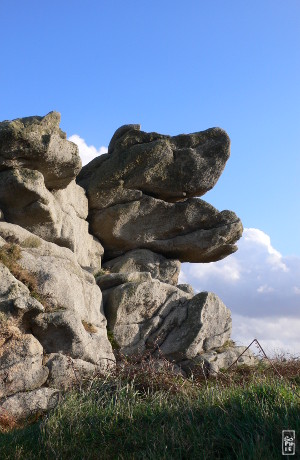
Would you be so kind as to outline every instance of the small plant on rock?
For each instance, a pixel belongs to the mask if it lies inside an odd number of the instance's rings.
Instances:
[[[37,248],[41,246],[41,242],[40,239],[34,236],[29,236],[31,237],[28,237],[24,240],[22,241],[21,246],[25,248]]]
[[[112,273],[107,269],[105,269],[101,268],[101,269],[97,271],[94,275],[95,279],[96,278],[100,276],[106,275]]]
[[[88,322],[84,320],[82,320],[82,322],[84,329],[88,332],[92,333],[96,333],[98,332],[98,328],[93,325],[93,324]]]

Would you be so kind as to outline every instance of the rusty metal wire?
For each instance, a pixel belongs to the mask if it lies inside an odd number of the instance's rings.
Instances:
[[[234,365],[238,363],[238,361],[253,344],[255,344],[264,357],[269,363],[276,373],[281,379],[284,379],[283,375],[280,373],[272,361],[267,355],[263,348],[257,339],[255,338],[236,359],[225,371],[226,372],[234,366]],[[293,393],[300,399],[300,393],[296,392],[294,388],[290,382],[287,382]],[[213,371],[217,374],[219,374],[223,376],[227,375],[223,372],[221,372]]]

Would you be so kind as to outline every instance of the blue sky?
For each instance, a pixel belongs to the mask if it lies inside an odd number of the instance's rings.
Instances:
[[[171,0],[86,1],[68,0],[51,2],[2,0],[0,7],[1,64],[0,71],[0,120],[32,115],[43,115],[54,109],[62,113],[61,126],[69,136],[76,135],[85,141],[85,146],[106,147],[115,129],[126,123],[140,123],[145,131],[156,131],[167,134],[195,132],[218,125],[228,132],[232,141],[231,157],[217,185],[204,198],[219,209],[232,209],[238,214],[246,228],[255,228],[270,238],[271,246],[264,245],[266,252],[271,247],[289,260],[296,260],[289,268],[291,275],[283,289],[283,297],[291,288],[297,297],[298,284],[292,280],[299,274],[300,240],[299,183],[300,169],[300,4],[298,0],[252,0],[248,2],[237,0],[189,0],[185,1]],[[273,277],[255,287],[255,292],[271,295]],[[266,316],[276,318],[270,300],[260,304]],[[277,300],[277,310],[282,308],[281,318],[285,317],[284,300]],[[236,313],[244,316],[253,311],[249,304],[248,309]],[[290,313],[300,319],[295,303]],[[233,292],[233,286],[224,285],[224,292]],[[207,288],[193,278],[194,287]],[[266,241],[260,232],[254,241]]]

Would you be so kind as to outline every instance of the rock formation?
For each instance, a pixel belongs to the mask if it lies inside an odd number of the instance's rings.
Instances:
[[[163,356],[187,373],[203,361],[208,372],[215,372],[239,354],[242,349],[230,346],[231,322],[230,311],[214,293],[204,292],[194,295],[191,285],[177,285],[181,262],[212,262],[226,257],[237,249],[235,244],[242,234],[242,223],[232,211],[218,211],[199,197],[215,185],[228,160],[230,142],[226,133],[218,128],[174,137],[140,131],[139,125],[127,125],[118,129],[112,138],[107,154],[99,156],[82,169],[77,146],[68,140],[59,127],[60,115],[54,111],[43,117],[29,117],[0,123],[0,411],[6,411],[17,418],[27,417],[38,411],[46,411],[57,404],[60,391],[86,376],[110,372],[116,363],[112,345],[125,355],[149,353],[156,357]],[[253,359],[249,354],[243,361],[251,363]]]
[[[86,189],[89,202],[89,218],[92,233],[99,238],[105,249],[104,260],[119,256],[132,249],[148,249],[167,257],[189,262],[209,262],[218,260],[232,253],[237,249],[234,244],[242,234],[242,224],[236,215],[229,211],[219,212],[209,204],[193,197],[201,195],[212,188],[217,181],[224,168],[229,155],[229,138],[223,130],[216,128],[197,133],[172,137],[139,131],[139,125],[127,125],[118,129],[109,146],[109,153],[95,159],[82,169],[77,179],[78,184]]]
[[[70,249],[74,252],[79,263],[86,268],[97,269],[103,252],[103,247],[88,231],[88,224],[86,220],[88,213],[88,202],[82,189],[76,184],[75,179],[81,168],[81,162],[76,145],[66,140],[66,135],[59,128],[60,115],[54,111],[43,117],[32,117],[14,120],[10,122],[0,123],[0,200],[2,212],[6,221],[20,226],[39,236],[45,240]]]

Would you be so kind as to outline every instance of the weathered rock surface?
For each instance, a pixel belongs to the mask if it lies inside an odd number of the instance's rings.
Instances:
[[[73,358],[79,358],[97,365],[102,372],[107,372],[112,366],[115,361],[110,344],[107,338],[107,331],[102,327],[96,327],[94,324],[85,322],[81,319],[80,315],[73,311],[58,311],[51,313],[42,313],[35,317],[31,322],[31,326],[33,333],[39,340],[47,354],[56,353],[63,353],[69,355]]]
[[[127,355],[146,352],[155,357],[153,366],[158,369],[168,360],[178,373],[192,372],[199,364],[210,373],[231,364],[241,351],[239,347],[227,348],[231,330],[231,313],[214,293],[203,292],[195,296],[192,287],[186,284],[177,285],[181,261],[196,262],[210,262],[222,259],[236,250],[235,244],[242,233],[242,223],[232,211],[220,211],[198,198],[214,186],[223,170],[229,155],[230,142],[226,133],[218,128],[174,137],[140,131],[139,125],[124,125],[116,131],[109,145],[108,154],[97,157],[82,169],[77,146],[69,141],[59,127],[60,115],[52,112],[44,117],[30,117],[0,123],[0,410],[18,419],[47,411],[59,402],[59,392],[91,376],[109,372],[116,364],[110,341]],[[253,360],[250,354],[241,360],[251,364]],[[105,263],[101,272],[101,259],[104,250]]]
[[[104,247],[88,232],[88,224],[86,220],[88,213],[88,203],[83,189],[77,185],[75,181],[71,181],[66,188],[50,192],[45,186],[43,174],[39,171],[22,168],[0,171],[0,202],[6,221],[20,226],[26,229],[47,241],[53,242],[60,246],[66,247],[72,250],[75,254],[79,263],[85,267],[95,269],[99,268]]]
[[[35,389],[44,384],[47,379],[49,371],[47,367],[44,367],[42,362],[43,356],[43,349],[40,343],[30,334],[14,334],[11,332],[1,345],[1,335],[3,335],[3,326],[2,324],[0,335],[0,398],[22,391]]]
[[[167,358],[177,361],[186,358],[192,358],[202,351],[223,345],[230,337],[231,329],[231,319],[230,312],[216,295],[212,293],[201,293],[194,297],[189,293],[170,285],[154,280],[149,282],[135,283],[126,283],[103,292],[104,308],[108,323],[108,327],[112,332],[115,340],[118,344],[122,353],[127,354],[134,354],[144,352],[147,348],[154,352],[158,349]]]
[[[147,196],[143,196],[140,200],[113,206],[100,211],[90,211],[91,230],[101,242],[105,249],[105,260],[117,257],[130,250],[137,248],[143,248],[162,254],[166,257],[188,262],[209,262],[219,260],[236,251],[235,241],[242,235],[242,225],[239,219],[233,212],[227,211],[219,212],[210,205],[199,199],[191,199],[177,203],[170,203]]]
[[[54,408],[59,403],[59,392],[57,389],[49,388],[41,388],[27,392],[21,392],[9,397],[2,402],[0,402],[0,414],[5,413],[11,416],[17,420],[23,420],[36,415],[40,415]]]
[[[30,280],[31,286],[35,283],[35,290],[34,295],[39,298],[39,302],[35,299],[29,300],[30,294],[28,289],[23,282],[17,281],[7,268],[0,265],[5,276],[5,282],[1,283],[2,289],[0,298],[3,311],[8,311],[13,314],[24,313],[27,309],[34,310],[32,315],[24,315],[23,327],[30,329],[48,354],[61,352],[70,354],[71,357],[82,359],[97,364],[102,371],[110,368],[115,359],[106,332],[106,320],[103,313],[101,292],[95,281],[94,276],[80,267],[74,254],[70,250],[45,241],[18,226],[4,222],[0,222],[0,235],[3,240],[12,240],[20,248],[21,256],[17,262],[19,267],[23,270],[22,277]],[[14,276],[20,276],[20,268]]]
[[[216,128],[188,135],[181,135],[173,137],[139,131],[139,125],[129,125],[119,128],[113,137],[107,154],[85,166],[78,176],[77,182],[86,189],[89,202],[89,218],[92,233],[100,240],[105,249],[105,261],[114,258],[134,249],[147,249],[170,258],[193,262],[209,262],[222,259],[236,250],[235,242],[239,239],[242,233],[242,224],[236,215],[229,211],[220,212],[202,200],[190,197],[201,195],[212,188],[217,181],[229,156],[229,138],[223,130]]]
[[[47,380],[47,385],[54,388],[58,389],[65,390],[75,384],[82,384],[85,378],[90,377],[97,373],[98,367],[88,362],[84,361],[80,359],[73,359],[63,354],[57,353],[52,353],[47,358],[46,365],[49,370],[49,376]]]
[[[132,272],[130,273],[110,273],[106,274],[96,277],[96,284],[100,287],[102,291],[110,289],[115,287],[119,285],[131,282],[139,283],[152,280],[151,274],[148,272]]]
[[[151,335],[164,320],[165,316],[177,305],[179,300],[191,297],[186,293],[169,284],[160,283],[157,279],[152,281],[139,283],[126,283],[103,292],[104,308],[105,313],[108,323],[108,328],[113,334],[114,338],[118,344],[122,353],[127,354],[133,354],[143,352],[147,347],[147,342]]]
[[[194,295],[194,290],[192,286],[188,284],[179,284],[178,283],[177,288],[182,290],[192,295]]]
[[[167,259],[161,255],[145,249],[137,249],[128,252],[122,256],[113,259],[103,264],[103,269],[107,270],[112,273],[119,273],[123,274],[135,272],[149,272],[153,278],[157,279],[165,283],[176,285],[178,281],[178,277],[180,272],[180,261],[177,260]]]
[[[139,130],[139,125],[127,125],[118,129],[111,140],[109,147],[109,153],[101,158],[101,166],[95,169],[98,159],[94,160],[82,169],[78,177],[79,181],[87,188],[90,207],[98,209],[120,203],[133,200],[133,194],[149,194],[165,201],[176,201],[184,198],[202,195],[213,187],[221,174],[230,155],[230,141],[226,132],[219,128],[214,128],[204,131],[186,135],[185,134],[173,137],[156,133],[147,133]],[[104,200],[100,198],[104,193]]]
[[[36,299],[31,296],[28,288],[11,274],[7,267],[0,263],[0,312],[7,314],[15,313],[19,316],[22,316],[26,313],[36,314],[45,310],[43,305]],[[1,240],[0,242],[0,249],[1,247]]]
[[[78,147],[73,143],[66,140],[66,135],[59,129],[60,114],[53,112],[44,117],[29,117],[0,123],[0,219],[19,225],[46,240],[71,249],[76,255],[78,261],[82,266],[96,270],[100,265],[103,248],[97,239],[89,234],[87,218],[88,212],[88,204],[84,190],[75,183],[75,178],[81,168],[81,160],[78,153]]]
[[[155,332],[150,339],[156,343],[163,355],[173,360],[178,361],[184,358],[192,358],[202,351],[221,346],[230,338],[232,326],[230,311],[214,293],[208,292],[203,292],[198,294],[180,306],[180,311],[176,308],[171,312],[163,323]]]
[[[194,374],[198,373],[203,374],[207,374],[215,377],[221,369],[226,369],[230,366],[237,360],[236,365],[245,365],[250,366],[257,363],[257,359],[249,349],[239,358],[240,355],[245,351],[246,347],[242,346],[232,346],[224,350],[216,348],[198,355],[191,360],[187,360],[180,363],[180,366],[188,375],[192,373]]]
[[[60,118],[60,114],[56,112],[51,112],[43,117],[29,117],[17,119],[0,123],[0,171],[23,168],[40,171],[43,175],[46,187],[50,190],[64,188],[74,179],[81,169],[81,160],[78,151],[78,147],[73,143],[66,140],[66,134],[59,128]]]
[[[80,265],[88,269],[90,267],[95,272],[101,264],[101,260],[104,250],[99,241],[89,233],[89,225],[86,220],[88,215],[88,202],[84,190],[73,181],[63,190],[52,191],[53,196],[59,205],[58,209],[61,208],[61,213],[57,213],[58,218],[57,222],[52,222],[58,237],[58,244],[69,248],[74,252]],[[45,240],[55,242],[51,236],[50,236]],[[65,243],[60,244],[60,238]]]

